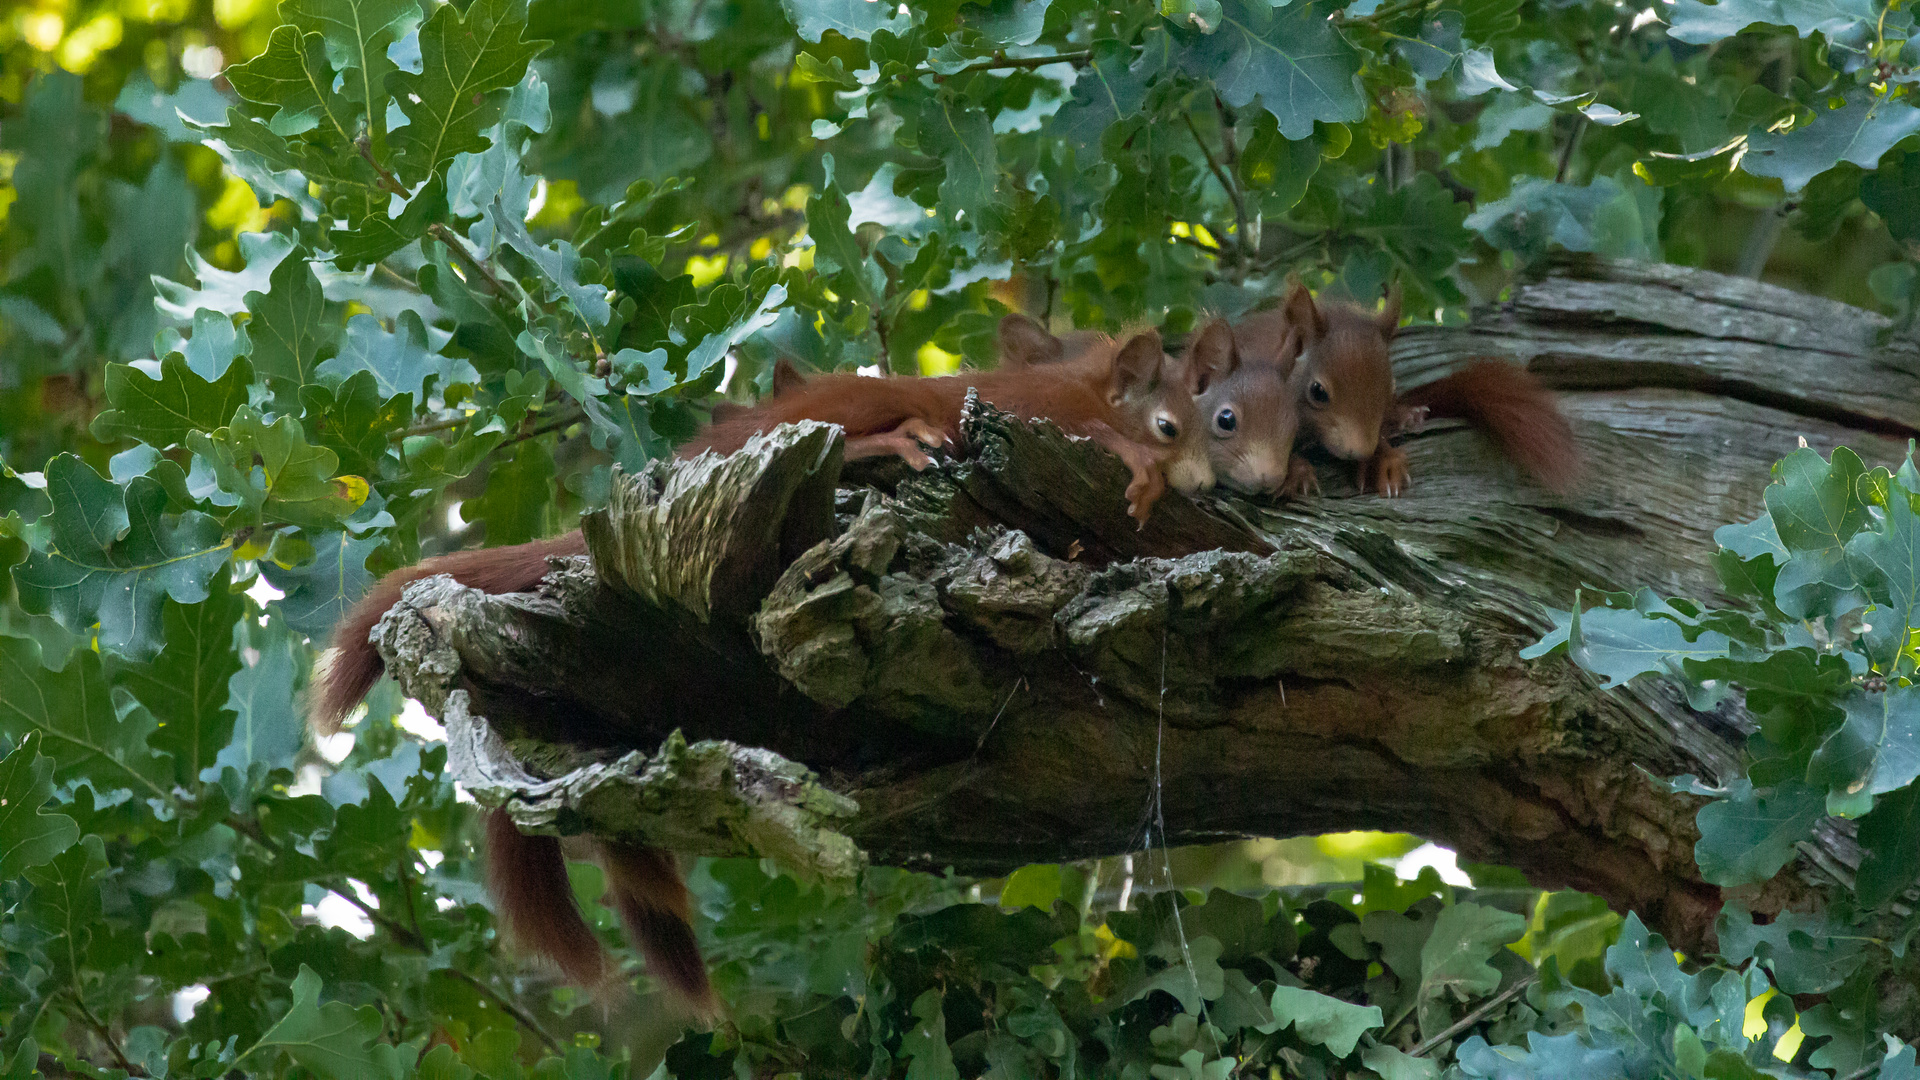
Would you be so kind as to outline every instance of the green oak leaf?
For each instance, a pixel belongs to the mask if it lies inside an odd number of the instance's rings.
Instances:
[[[1766,555],[1772,556],[1776,564],[1783,565],[1791,556],[1781,539],[1770,514],[1764,513],[1751,522],[1724,525],[1714,531],[1714,540],[1719,546],[1732,552],[1743,560],[1751,560]]]
[[[361,370],[346,378],[336,389],[319,384],[301,388],[301,402],[304,413],[315,427],[319,443],[339,455],[341,471],[370,478],[378,475],[392,445],[391,436],[403,430],[414,413],[414,397],[408,393],[390,397],[382,393],[373,371]]]
[[[232,714],[230,737],[218,746],[213,764],[219,767],[231,766],[245,777],[256,763],[266,769],[290,767],[304,744],[305,727],[296,704],[297,669],[292,635],[285,632],[274,633],[271,626],[263,630],[249,626],[257,655],[252,662],[232,674],[222,706]]]
[[[251,360],[257,374],[275,386],[276,392],[290,402],[298,387],[314,382],[315,366],[321,348],[332,343],[337,326],[325,318],[326,302],[320,283],[306,258],[296,255],[282,259],[271,271],[266,292],[248,291],[243,298],[251,319],[247,328],[252,345]]]
[[[900,1054],[910,1059],[906,1075],[913,1080],[960,1080],[946,1036],[945,1016],[943,1010],[944,992],[937,987],[923,992],[914,1000],[910,1011],[918,1023],[902,1037]]]
[[[1871,811],[1858,820],[1858,841],[1865,852],[1856,876],[1855,893],[1860,903],[1868,909],[1884,905],[1920,879],[1920,784],[1912,784],[1879,800]]]
[[[1496,247],[1510,249],[1530,258],[1541,255],[1553,244],[1568,250],[1637,258],[1657,258],[1660,193],[1634,177],[1628,185],[1607,176],[1596,176],[1584,187],[1526,175],[1517,180],[1507,197],[1483,204],[1465,219],[1465,226],[1483,234]]]
[[[1535,659],[1565,644],[1570,658],[1581,667],[1602,677],[1602,688],[1612,688],[1645,673],[1671,673],[1685,661],[1703,662],[1725,658],[1732,640],[1717,631],[1699,631],[1690,642],[1683,627],[1670,619],[1650,617],[1634,609],[1595,607],[1582,612],[1549,612],[1557,628],[1520,654],[1523,659]]]
[[[384,1029],[381,1012],[369,1004],[355,1008],[339,1001],[320,1003],[322,978],[303,962],[291,986],[292,1004],[286,1013],[240,1058],[245,1061],[264,1050],[279,1049],[325,1080],[399,1080],[407,1071],[401,1059],[402,1048],[379,1040]]]
[[[51,962],[54,978],[77,990],[83,969],[87,967],[86,955],[100,919],[102,901],[99,880],[108,869],[104,843],[99,835],[88,835],[46,864],[28,869],[24,875],[33,890],[16,911],[14,918],[48,936],[41,949]]]
[[[297,241],[291,234],[278,232],[240,233],[237,242],[245,267],[238,271],[223,270],[206,261],[190,247],[186,254],[190,270],[200,283],[198,288],[157,276],[152,279],[157,295],[154,302],[157,311],[174,326],[194,326],[199,312],[214,311],[229,317],[250,311],[251,297],[271,288],[272,275],[294,249]]]
[[[1449,992],[1461,1000],[1490,993],[1500,984],[1501,973],[1487,962],[1508,943],[1518,940],[1526,931],[1526,920],[1519,915],[1464,901],[1442,909],[1436,917],[1432,931],[1421,949],[1421,975],[1419,998],[1424,1001],[1437,1000]]]
[[[1920,688],[1910,685],[1872,694],[1857,687],[1840,703],[1846,717],[1842,725],[1831,733],[1814,755],[1808,780],[1833,787],[1830,800],[1851,796],[1851,801],[1830,802],[1830,809],[1849,807],[1849,812],[1859,812],[1872,803],[1870,797],[1903,788],[1920,776]]]
[[[367,118],[372,150],[377,158],[384,152],[387,76],[397,69],[388,56],[387,48],[410,31],[421,17],[417,0],[288,0],[280,6],[280,18],[305,33],[322,35],[332,55],[341,61],[342,98],[357,105]]]
[[[181,603],[197,603],[207,598],[207,582],[227,560],[232,546],[216,520],[196,510],[173,516],[164,512],[169,499],[160,481],[148,476],[135,476],[123,490],[73,455],[61,454],[46,467],[47,491],[54,504],[49,550],[32,552],[13,572],[21,606],[32,614],[48,614],[69,630],[79,634],[98,623],[100,646],[135,659],[146,659],[161,651],[161,601],[168,596]]]
[[[1360,56],[1327,18],[1325,9],[1312,2],[1297,2],[1278,10],[1252,0],[1223,0],[1221,26],[1211,34],[1177,29],[1180,46],[1175,63],[1195,79],[1210,80],[1226,102],[1240,109],[1257,99],[1277,120],[1282,134],[1289,139],[1303,139],[1313,134],[1313,122],[1355,122],[1365,117],[1367,101],[1359,85]]]
[[[229,679],[242,667],[234,642],[234,628],[247,611],[243,598],[229,589],[224,570],[211,582],[209,599],[189,606],[168,600],[164,616],[166,647],[150,663],[124,666],[116,673],[115,683],[130,690],[160,724],[148,738],[149,746],[172,757],[176,783],[190,788],[230,739],[234,718],[227,705]]]
[[[357,314],[349,320],[337,354],[320,364],[315,373],[323,380],[345,380],[362,371],[370,375],[383,402],[401,395],[411,395],[415,401],[425,401],[433,389],[443,391],[453,382],[476,383],[479,376],[468,362],[435,352],[429,344],[429,334],[418,313],[405,310],[394,321],[394,330],[388,333],[372,314]]]
[[[116,714],[98,653],[82,649],[59,673],[45,669],[39,644],[30,640],[0,636],[0,719],[10,731],[38,733],[42,750],[54,763],[56,777],[62,781],[84,778],[104,791],[135,786],[143,796],[162,796],[171,777],[171,769],[153,757],[147,740],[153,728],[151,717],[137,710],[122,721]]]
[[[306,528],[331,528],[348,518],[365,502],[370,488],[361,476],[337,476],[338,457],[332,450],[309,444],[300,423],[286,415],[268,425],[250,406],[237,411],[230,425],[209,434],[193,433],[187,443],[211,467],[220,489],[239,498],[239,504],[229,519],[229,525],[255,525],[271,521]]]
[[[1080,160],[1090,163],[1097,153],[1101,137],[1110,128],[1141,113],[1152,77],[1160,70],[1159,55],[1150,50],[1136,59],[1133,48],[1123,42],[1105,38],[1093,44],[1091,61],[1081,72],[1072,89],[1072,97],[1047,121],[1047,132],[1091,153]]]
[[[705,332],[686,359],[685,381],[695,380],[723,359],[729,350],[753,334],[772,325],[778,317],[778,309],[786,302],[788,293],[785,284],[772,284],[751,309],[747,307],[751,294],[737,286],[726,285],[715,287],[707,303],[693,310],[697,313],[686,321],[689,337],[698,332]],[[728,322],[720,323],[707,321],[707,317],[721,311],[737,313]],[[722,291],[729,291],[729,297],[721,298]]]
[[[457,154],[483,152],[491,143],[481,132],[498,122],[510,89],[523,77],[529,61],[549,43],[521,40],[527,25],[524,4],[515,0],[477,0],[463,11],[452,5],[439,5],[418,31],[423,70],[419,75],[397,70],[387,78],[395,98],[411,122],[389,134],[389,144],[397,155],[396,173],[409,184],[418,184],[434,175]]]
[[[983,233],[998,230],[1005,220],[1006,194],[991,120],[985,111],[951,94],[941,94],[927,102],[920,113],[918,132],[920,151],[940,159],[944,165],[944,175],[938,189],[938,216],[963,228]]]
[[[1749,26],[1757,24],[1792,27],[1803,37],[1819,32],[1831,37],[1862,23],[1872,23],[1878,14],[1872,0],[1721,0],[1711,5],[1698,0],[1678,0],[1669,15],[1669,36],[1689,44],[1706,45],[1734,36]]]
[[[1432,81],[1442,78],[1464,51],[1462,39],[1463,17],[1459,10],[1443,10],[1421,16],[1418,38],[1402,38],[1394,42],[1395,49],[1422,78]],[[1470,90],[1462,91],[1472,97]]]
[[[833,155],[827,154],[821,159],[825,178],[819,191],[809,199],[807,207],[808,234],[814,241],[814,265],[817,272],[828,277],[840,295],[865,304],[869,311],[877,311],[886,287],[885,277],[880,265],[861,248],[848,223],[851,213],[846,193],[836,182]]]
[[[357,221],[352,229],[333,229],[327,237],[334,250],[336,267],[344,271],[376,263],[425,235],[431,225],[448,215],[445,176],[436,175],[417,193],[412,196],[397,218],[382,212],[369,214]]]
[[[1884,671],[1892,671],[1912,629],[1920,619],[1920,520],[1914,512],[1914,495],[1897,481],[1888,485],[1882,529],[1863,529],[1846,542],[1845,550],[1850,569],[1866,589],[1875,607],[1868,617],[1872,628],[1866,636],[1875,660]]]
[[[325,40],[317,33],[303,33],[298,27],[284,24],[274,28],[265,50],[246,63],[229,67],[224,73],[238,95],[257,104],[278,107],[266,126],[276,135],[284,137],[304,133],[325,122],[343,143],[352,139],[356,128],[352,106],[334,91],[335,74],[327,61]]]
[[[15,749],[0,762],[0,880],[15,880],[27,869],[43,865],[74,845],[80,838],[79,826],[70,816],[45,813],[42,809],[54,794],[51,779],[54,762],[39,752],[45,736],[32,730],[21,739]]]
[[[1764,498],[1782,546],[1790,553],[1775,582],[1775,599],[1782,611],[1795,619],[1827,613],[1825,608],[1857,582],[1846,558],[1846,544],[1871,521],[1867,505],[1858,496],[1858,482],[1867,469],[1853,450],[1837,447],[1830,463],[1812,449],[1800,448],[1773,466],[1775,482],[1765,489]]]
[[[1729,963],[1738,966],[1751,957],[1769,969],[1775,985],[1786,994],[1826,993],[1838,988],[1867,958],[1864,941],[1848,928],[1831,924],[1823,917],[1788,910],[1780,912],[1766,925],[1755,925],[1748,910],[1736,903],[1727,904],[1716,923],[1719,952]]]
[[[196,373],[184,353],[169,353],[159,362],[160,370],[157,378],[130,364],[108,364],[105,370],[105,394],[114,407],[101,413],[90,428],[95,438],[108,442],[132,437],[160,449],[182,443],[190,432],[214,430],[227,424],[237,409],[247,403],[253,368],[245,359],[232,359],[223,376],[211,381]]]
[[[485,540],[489,546],[520,544],[547,535],[556,472],[552,454],[538,440],[527,440],[518,444],[511,455],[494,459],[488,472],[486,488],[481,494],[462,503],[460,510],[463,520],[471,523],[486,522]]]
[[[299,567],[283,568],[269,562],[262,565],[263,575],[286,595],[276,603],[291,627],[317,641],[324,641],[336,622],[370,587],[374,577],[365,567],[366,559],[385,542],[380,537],[357,537],[343,531],[329,531],[313,538],[314,559]]]
[[[782,0],[782,5],[802,39],[814,43],[820,42],[824,33],[832,30],[851,40],[866,41],[877,31],[885,30],[897,36],[906,33],[912,26],[911,16],[898,13],[898,5],[872,0]]]
[[[551,247],[538,244],[529,233],[524,222],[517,216],[506,212],[497,197],[487,210],[487,219],[493,226],[498,239],[530,261],[546,280],[548,300],[564,297],[595,333],[604,332],[612,315],[607,288],[596,281],[583,280],[581,274],[582,259],[568,241],[558,240]]]
[[[1748,152],[1740,164],[1743,170],[1753,175],[1779,178],[1789,193],[1800,191],[1817,175],[1844,161],[1872,170],[1891,147],[1920,129],[1920,108],[1899,99],[1875,98],[1857,91],[1839,109],[1815,110],[1814,119],[1783,134],[1757,132],[1748,138]]]
[[[1696,818],[1701,837],[1695,846],[1696,861],[1705,880],[1715,885],[1730,886],[1769,881],[1793,856],[1797,842],[1809,836],[1816,821],[1824,814],[1824,792],[1799,782],[1784,783],[1761,793],[1742,777],[1728,787],[1728,796],[1703,806]]]
[[[228,110],[225,124],[191,125],[201,132],[203,144],[216,152],[232,174],[246,182],[261,205],[272,205],[277,199],[286,199],[298,206],[304,214],[318,215],[322,209],[319,201],[310,191],[310,178],[300,171],[302,160],[288,140],[272,131],[265,121],[247,116],[239,107]],[[196,253],[189,251],[189,260],[194,260]],[[241,234],[246,235],[285,235],[281,234]]]
[[[1908,245],[1910,250],[1920,248],[1920,151],[1910,151],[1895,159],[1884,161],[1877,170],[1861,179],[1859,194],[1860,201],[1879,216],[1894,239]]]
[[[1384,1024],[1384,1016],[1377,1006],[1361,1006],[1312,990],[1282,985],[1275,988],[1270,1004],[1274,1019],[1272,1023],[1258,1025],[1256,1029],[1269,1035],[1291,1025],[1299,1039],[1310,1044],[1325,1046],[1335,1057],[1342,1058],[1351,1053],[1361,1035]]]
[[[182,339],[175,329],[162,330],[161,338],[169,342],[166,348],[156,347],[156,352],[166,354],[178,352],[184,357],[189,369],[204,380],[217,381],[222,377],[234,359],[249,356],[251,352],[251,341],[243,325],[236,325],[232,318],[214,310],[201,310],[194,313],[190,336]]]

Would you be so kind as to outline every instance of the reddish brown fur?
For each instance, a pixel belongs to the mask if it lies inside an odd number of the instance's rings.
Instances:
[[[508,932],[521,947],[554,963],[569,980],[587,988],[602,985],[612,967],[608,955],[580,912],[569,883],[559,840],[555,837],[523,834],[504,809],[493,809],[486,816],[486,882]]]
[[[1563,493],[1571,490],[1584,469],[1570,424],[1559,409],[1554,395],[1526,370],[1498,360],[1483,360],[1405,394],[1402,404],[1426,408],[1430,417],[1463,419],[1485,432],[1501,451],[1549,489]]]
[[[608,875],[609,895],[631,939],[645,957],[647,973],[702,1018],[712,1018],[719,1010],[691,924],[691,899],[672,854],[656,848],[607,842],[601,844],[602,863]]]
[[[325,668],[318,679],[309,712],[310,723],[322,734],[332,734],[372,688],[384,671],[380,656],[367,637],[382,615],[399,601],[406,584],[437,574],[449,574],[462,584],[494,595],[531,590],[551,569],[550,558],[585,554],[585,542],[577,531],[562,536],[508,547],[462,551],[428,559],[386,575],[347,612],[332,634]]]

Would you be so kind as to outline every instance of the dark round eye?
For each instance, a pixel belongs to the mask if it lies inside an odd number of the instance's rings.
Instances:
[[[1161,435],[1169,439],[1174,439],[1178,437],[1179,429],[1172,421],[1164,417],[1156,418],[1156,426]]]
[[[1217,430],[1224,433],[1229,433],[1235,431],[1237,427],[1237,417],[1231,408],[1223,408],[1216,414],[1215,425]]]
[[[1314,380],[1309,387],[1309,398],[1314,405],[1323,407],[1330,404],[1331,398],[1323,383]]]

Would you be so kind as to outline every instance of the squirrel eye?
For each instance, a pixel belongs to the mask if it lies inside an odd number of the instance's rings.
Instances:
[[[1164,417],[1156,418],[1156,425],[1161,435],[1169,439],[1178,438],[1179,428],[1170,420]]]
[[[1237,417],[1231,408],[1223,408],[1216,414],[1215,421],[1216,428],[1223,433],[1233,432],[1237,427]]]
[[[1322,382],[1314,381],[1309,388],[1309,399],[1317,406],[1324,406],[1330,404],[1330,395]]]

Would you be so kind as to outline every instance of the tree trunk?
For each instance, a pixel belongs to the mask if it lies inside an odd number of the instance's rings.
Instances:
[[[1468,327],[1410,329],[1394,348],[1404,387],[1486,354],[1521,360],[1562,392],[1589,466],[1580,493],[1560,498],[1527,483],[1474,432],[1437,424],[1409,442],[1415,486],[1399,500],[1355,496],[1345,469],[1323,467],[1324,498],[1280,503],[1170,495],[1140,532],[1124,515],[1125,468],[1092,445],[976,408],[966,422],[970,453],[918,475],[893,465],[842,472],[838,433],[816,424],[784,429],[729,459],[659,465],[616,483],[611,505],[585,521],[592,559],[559,564],[539,593],[489,598],[439,577],[414,584],[376,632],[391,672],[447,722],[454,773],[486,804],[507,803],[526,828],[619,835],[694,853],[773,855],[801,873],[838,875],[872,862],[977,873],[1140,850],[1152,807],[1170,845],[1366,828],[1414,832],[1478,860],[1516,866],[1540,887],[1578,887],[1636,912],[1683,950],[1708,945],[1722,897],[1693,864],[1695,797],[1670,794],[1648,776],[1727,774],[1741,755],[1745,712],[1695,713],[1656,679],[1604,693],[1562,658],[1519,659],[1581,585],[1714,598],[1712,529],[1757,515],[1769,464],[1805,440],[1824,451],[1844,442],[1873,463],[1893,463],[1920,426],[1920,347],[1875,342],[1886,320],[1846,306],[1715,273],[1587,259],[1568,261]],[[1742,896],[1758,912],[1819,902],[1822,887],[1848,878],[1859,855],[1837,825],[1776,880]]]

